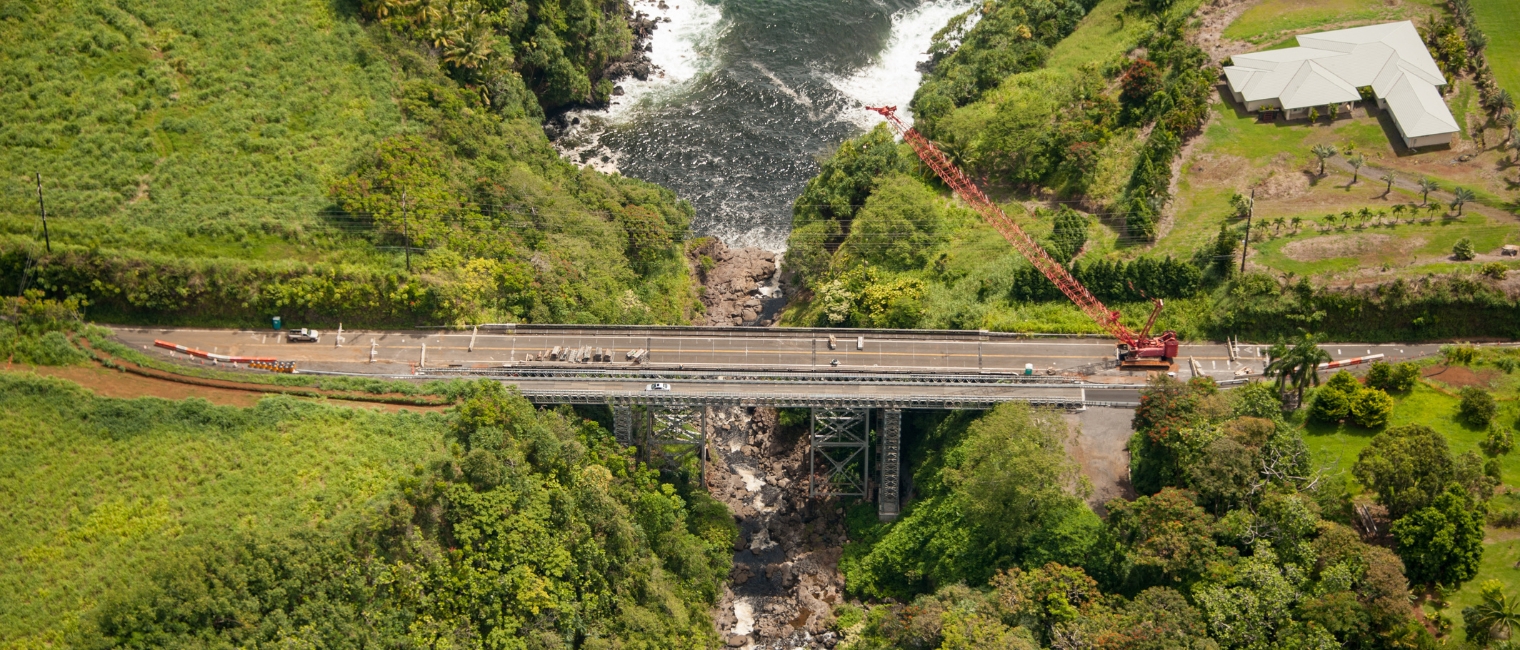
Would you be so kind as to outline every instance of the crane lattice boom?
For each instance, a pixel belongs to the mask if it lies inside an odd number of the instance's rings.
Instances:
[[[914,148],[921,160],[1007,239],[1014,247],[1094,321],[1123,343],[1137,350],[1159,346],[1163,343],[1149,338],[1149,323],[1144,331],[1137,334],[1120,322],[1121,312],[1109,309],[999,208],[956,166],[930,141],[898,118],[895,107],[866,107],[886,118],[888,124]],[[1162,301],[1155,300],[1158,312]]]

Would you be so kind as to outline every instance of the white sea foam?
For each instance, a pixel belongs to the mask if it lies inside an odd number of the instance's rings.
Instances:
[[[556,143],[561,155],[578,163],[583,162],[602,172],[617,172],[622,154],[601,144],[600,137],[610,125],[626,122],[642,107],[650,106],[682,90],[684,86],[708,69],[713,61],[712,46],[722,34],[722,15],[718,6],[699,0],[635,0],[631,3],[635,11],[644,12],[658,23],[648,42],[653,48],[647,55],[655,70],[645,81],[630,76],[616,82],[623,90],[623,95],[613,96],[607,109],[581,109],[568,112],[564,118],[572,125]]]
[[[899,106],[899,115],[908,118],[907,107],[922,80],[917,64],[928,59],[927,52],[934,34],[956,16],[976,4],[967,0],[931,0],[913,8],[900,11],[892,15],[892,28],[888,43],[872,64],[847,77],[827,76],[830,83],[839,91],[858,103],[840,112],[839,118],[869,129],[884,120],[880,115],[866,110],[864,106]]]

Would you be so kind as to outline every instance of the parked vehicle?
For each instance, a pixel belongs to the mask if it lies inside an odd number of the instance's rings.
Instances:
[[[320,332],[316,330],[309,330],[305,328],[288,331],[286,337],[288,342],[294,343],[299,342],[317,342],[320,336]]]

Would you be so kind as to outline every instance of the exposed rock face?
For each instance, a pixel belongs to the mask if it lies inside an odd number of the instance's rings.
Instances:
[[[777,261],[775,253],[757,248],[730,248],[720,240],[713,238],[691,250],[688,255],[694,273],[706,289],[701,299],[706,311],[705,326],[771,325],[784,303],[781,290],[773,281],[776,277]]]
[[[832,648],[838,640],[829,630],[834,606],[843,598],[844,584],[838,565],[845,533],[836,501],[809,498],[807,476],[808,442],[805,434],[786,439],[778,434],[776,410],[733,408],[713,410],[707,484],[712,495],[728,505],[741,527],[730,582],[713,615],[720,636],[730,648]]]

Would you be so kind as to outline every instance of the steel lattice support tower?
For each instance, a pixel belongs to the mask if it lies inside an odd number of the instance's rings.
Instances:
[[[810,432],[809,477],[809,496],[823,495],[868,497],[869,461],[869,408],[814,408],[812,412]]]
[[[882,413],[881,434],[881,480],[878,493],[879,518],[884,521],[894,520],[898,516],[900,508],[899,482],[900,462],[900,447],[902,411],[898,409],[883,409]]]
[[[679,458],[681,452],[670,454],[668,448],[673,446],[689,448],[683,453],[695,453],[699,464],[699,477],[705,478],[707,406],[692,406],[662,406],[649,408],[648,448],[651,460],[656,449],[661,455],[673,460]]]
[[[633,444],[633,407],[629,405],[613,405],[614,432],[616,440],[621,447],[626,447]]]

